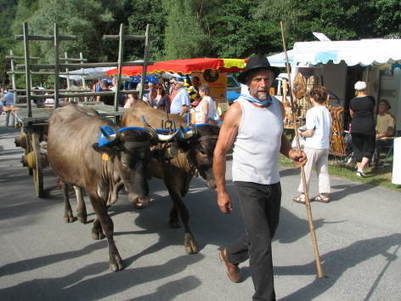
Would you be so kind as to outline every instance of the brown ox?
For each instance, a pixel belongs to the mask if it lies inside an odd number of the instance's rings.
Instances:
[[[212,157],[218,134],[219,128],[215,126],[208,125],[197,128],[188,132],[183,139],[177,138],[174,142],[162,143],[152,151],[152,158],[149,169],[152,176],[162,179],[166,186],[173,201],[173,207],[170,212],[170,225],[175,228],[180,226],[178,216],[179,216],[184,226],[185,233],[184,238],[184,244],[187,254],[198,253],[198,247],[189,226],[189,212],[181,198],[187,194],[192,177],[198,172],[207,182],[209,189],[215,188],[215,183],[212,170]],[[134,107],[129,109],[124,113],[122,121],[122,126],[143,126],[144,119],[153,129],[160,129],[167,118],[166,113],[160,110],[154,109],[143,102],[137,102]],[[183,118],[176,115],[169,115],[169,119],[173,121],[177,128],[182,127],[187,127]]]
[[[148,195],[148,188],[146,177],[147,162],[150,158],[149,148],[151,136],[147,131],[131,129],[123,132],[115,131],[116,135],[109,135],[103,131],[104,138],[109,142],[103,146],[97,143],[101,127],[105,126],[114,127],[111,121],[98,116],[74,105],[69,105],[57,109],[53,112],[49,120],[48,141],[48,159],[51,166],[63,183],[75,185],[84,189],[89,197],[97,217],[94,223],[92,231],[94,239],[104,238],[103,232],[107,239],[109,247],[110,267],[114,272],[123,268],[122,261],[113,239],[113,223],[107,212],[107,202],[113,195],[113,189],[121,179],[128,192],[128,198],[133,202]]]

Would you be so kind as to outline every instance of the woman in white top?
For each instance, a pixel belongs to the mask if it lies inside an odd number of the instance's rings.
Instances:
[[[309,185],[312,169],[315,169],[318,177],[318,188],[319,194],[311,200],[329,203],[330,183],[328,168],[328,159],[330,143],[331,115],[324,103],[328,98],[328,94],[324,87],[318,86],[312,89],[310,93],[310,99],[313,105],[313,107],[306,112],[306,121],[305,130],[299,132],[300,136],[305,137],[304,151],[307,156],[308,161],[304,167],[307,186],[309,189]],[[301,194],[297,197],[293,199],[296,202],[305,203],[305,197],[302,182],[301,180],[298,190]]]
[[[217,114],[216,104],[214,100],[209,96],[210,92],[210,89],[208,85],[201,85],[199,88],[199,94],[201,98],[201,100],[199,104],[195,107],[195,117],[196,115],[195,122],[197,124],[201,124],[205,123],[216,124],[219,119],[218,112]]]

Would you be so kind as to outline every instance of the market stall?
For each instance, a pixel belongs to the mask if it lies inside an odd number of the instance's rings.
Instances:
[[[189,75],[193,78],[197,77],[201,84],[208,84],[211,90],[211,96],[215,101],[223,112],[228,105],[226,97],[227,81],[226,73],[232,73],[239,72],[245,67],[246,61],[245,59],[234,59],[212,58],[194,58],[192,59],[187,59],[164,61],[157,62],[147,67],[147,74],[162,73],[179,73],[185,75]],[[128,66],[122,68],[122,75],[131,76],[135,76],[141,73],[142,69],[137,66]],[[117,74],[117,68],[107,71],[107,75],[110,76]]]
[[[396,128],[401,130],[401,65],[399,69],[397,63],[401,63],[401,39],[364,39],[349,41],[322,41],[296,42],[292,50],[288,51],[289,60],[292,72],[291,76],[293,80],[297,77],[303,76],[297,82],[302,82],[306,89],[317,83],[323,84],[328,90],[331,96],[331,105],[346,112],[349,100],[354,96],[353,84],[358,80],[364,80],[368,82],[368,94],[374,96],[377,100],[384,98],[390,102],[392,109],[391,113],[395,116],[397,123]],[[275,67],[285,67],[285,57],[283,52],[267,57]],[[308,107],[308,99],[300,99],[302,104],[299,113],[300,119]],[[343,128],[345,121],[344,114],[334,113],[331,109],[334,118],[340,118],[339,123]],[[342,127],[338,133],[342,135]]]

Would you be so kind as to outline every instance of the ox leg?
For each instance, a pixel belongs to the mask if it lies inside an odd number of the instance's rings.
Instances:
[[[119,191],[124,187],[124,184],[122,180],[119,181],[119,182],[114,185],[112,190],[110,198],[107,203],[108,207],[109,207],[115,203],[117,202],[118,198]]]
[[[184,236],[184,245],[185,249],[188,254],[194,254],[200,252],[189,226],[189,212],[178,193],[168,187],[169,193],[174,203],[174,206],[170,213],[170,226],[172,221],[171,219],[175,217],[179,216],[183,224],[185,233]],[[178,218],[177,221],[178,224]]]
[[[95,219],[93,223],[92,232],[92,238],[95,240],[100,240],[104,238],[105,238],[105,236],[99,220],[100,219],[96,218]]]
[[[80,187],[74,185],[73,187],[74,189],[77,201],[77,216],[80,222],[85,224],[87,221],[87,212],[86,207],[83,196],[83,189]]]
[[[73,212],[70,204],[69,197],[69,185],[65,183],[60,181],[60,184],[62,188],[64,197],[64,221],[67,223],[71,223],[75,221],[76,219],[77,218],[73,216]]]
[[[174,202],[172,209],[170,211],[169,224],[171,228],[179,228],[181,227],[180,222],[178,216],[178,207],[177,209],[175,204]]]
[[[114,225],[112,220],[108,214],[106,204],[101,199],[91,196],[90,195],[90,199],[98,220],[99,220],[101,228],[102,228],[106,236],[108,242],[109,250],[109,259],[110,269],[113,271],[118,271],[123,269],[122,259],[121,258],[113,238]]]

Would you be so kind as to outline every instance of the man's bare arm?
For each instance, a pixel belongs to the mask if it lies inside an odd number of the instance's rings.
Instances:
[[[213,166],[214,175],[216,183],[216,188],[218,203],[220,210],[224,213],[228,213],[232,210],[231,201],[228,194],[226,190],[225,182],[226,162],[226,155],[227,151],[231,148],[236,137],[238,132],[238,129],[242,114],[240,104],[238,103],[234,103],[227,112],[224,117],[224,122],[221,128],[216,146],[214,151]]]

